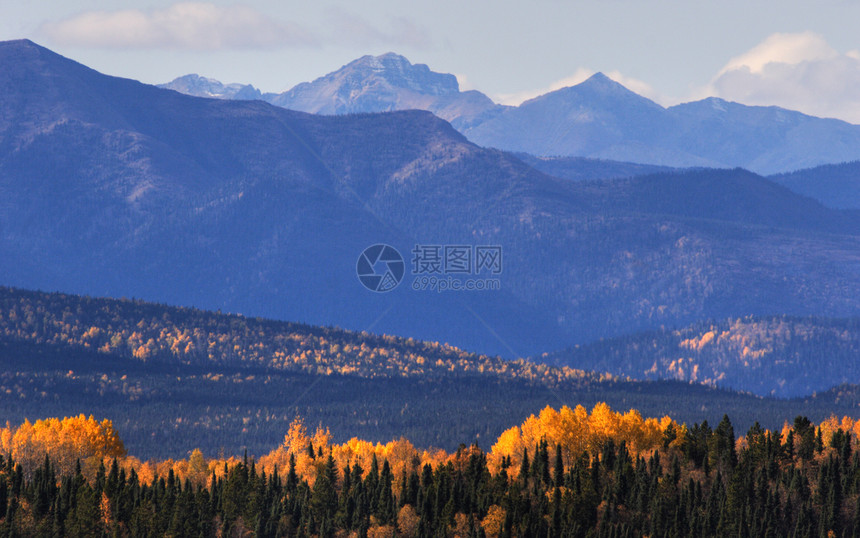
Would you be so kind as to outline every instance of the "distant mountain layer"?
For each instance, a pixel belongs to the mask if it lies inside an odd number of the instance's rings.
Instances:
[[[711,98],[667,108],[638,95],[600,73],[578,85],[548,93],[513,107],[494,104],[489,98],[477,91],[460,92],[455,76],[433,72],[424,64],[411,64],[405,57],[391,53],[376,57],[366,55],[333,72],[280,94],[257,97],[290,109],[323,114],[364,113],[411,109],[428,110],[448,121],[471,140],[483,146],[543,156],[584,157],[674,167],[742,167],[765,175],[860,159],[860,127],[837,120],[817,118],[776,107],[752,107]],[[203,97],[205,93],[195,88],[185,92]],[[179,79],[169,85],[183,92]]]
[[[841,209],[860,209],[860,161],[828,165],[809,169],[799,170],[795,172],[771,176],[770,179],[796,192],[815,199],[829,207]]]
[[[0,274],[6,285],[156,301],[446,342],[465,349],[511,357],[537,354],[601,338],[731,316],[784,314],[839,317],[860,316],[860,215],[833,210],[745,170],[691,170],[600,181],[573,181],[547,176],[509,154],[475,146],[445,122],[424,111],[323,116],[295,112],[261,102],[194,98],[132,81],[105,76],[27,41],[0,43],[0,117]],[[402,283],[387,294],[367,290],[357,276],[359,255],[376,243],[394,246],[404,259]],[[446,246],[463,261],[479,247],[499,247],[501,255],[496,275],[474,264],[441,266]],[[439,291],[451,281],[493,289]],[[382,277],[387,264],[374,265]]]
[[[158,87],[177,91],[184,94],[200,97],[245,100],[255,100],[263,98],[263,94],[251,85],[244,85],[235,83],[226,85],[214,79],[203,77],[196,74],[190,74],[178,78],[168,83],[158,85]]]
[[[614,374],[646,379],[672,379],[707,384],[780,397],[794,397],[824,391],[838,385],[855,382],[860,376],[860,319],[791,318],[792,317],[751,317],[699,323],[679,330],[664,330],[623,336],[544,355],[539,359],[549,364],[607,371]]]
[[[578,85],[559,90],[525,102],[516,107],[502,109],[460,130],[471,140],[481,145],[540,155],[569,155],[678,167],[741,167],[760,173],[775,173],[860,158],[860,127],[837,120],[816,118],[776,107],[751,107],[714,98],[665,108],[632,92],[600,73]]]
[[[590,407],[602,400],[619,409],[636,408],[646,415],[669,415],[681,422],[716,422],[727,412],[740,430],[758,421],[774,429],[800,413],[821,421],[832,413],[849,415],[858,403],[856,387],[847,386],[809,398],[788,401],[762,398],[675,381],[643,382],[621,380],[605,375],[566,371],[520,360],[509,362],[468,353],[434,343],[125,300],[101,299],[0,288],[0,414],[12,422],[47,416],[74,416],[83,413],[111,419],[131,452],[140,457],[184,457],[191,445],[213,455],[224,449],[257,453],[280,443],[297,413],[310,425],[322,423],[331,428],[338,442],[354,437],[383,442],[405,435],[420,447],[454,448],[465,439],[489,443],[514,422],[559,402]]]
[[[194,74],[180,77],[158,87],[176,90],[187,95],[231,99],[260,99],[285,108],[316,114],[326,115],[381,112],[412,109],[427,110],[444,119],[457,122],[459,118],[469,118],[497,107],[490,98],[477,91],[460,92],[458,81],[454,75],[433,72],[424,64],[411,64],[406,58],[392,53],[379,56],[364,56],[329,74],[310,82],[302,83],[280,94],[263,94],[253,86],[234,83],[225,85],[216,80]]]
[[[860,161],[828,165],[768,176],[767,179],[785,187],[794,192],[813,199],[828,207],[836,209],[860,209]],[[539,157],[525,153],[514,153],[515,156],[530,166],[551,176],[578,181],[589,180],[629,178],[646,175],[695,172],[693,170],[581,157]]]

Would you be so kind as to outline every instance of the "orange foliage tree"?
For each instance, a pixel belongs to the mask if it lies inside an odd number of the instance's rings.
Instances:
[[[564,406],[558,411],[548,406],[542,410],[538,416],[532,415],[520,426],[515,426],[503,432],[491,450],[490,462],[494,469],[500,468],[503,457],[510,457],[513,462],[521,461],[525,450],[531,450],[544,439],[551,446],[560,445],[565,464],[569,465],[585,451],[593,454],[601,449],[610,438],[616,442],[624,441],[634,453],[656,448],[660,443],[665,429],[671,424],[678,427],[670,417],[643,419],[637,410],[631,410],[625,414],[614,412],[606,403],[597,403],[589,414],[581,404],[574,409]]]
[[[27,420],[18,427],[7,426],[0,431],[0,450],[21,463],[25,473],[29,473],[43,461],[46,454],[50,456],[62,473],[74,473],[76,462],[81,460],[82,470],[88,475],[93,475],[101,462],[106,458],[118,458],[126,455],[126,449],[110,420],[105,419],[100,422],[91,417],[80,416],[74,417],[44,419],[31,423]]]

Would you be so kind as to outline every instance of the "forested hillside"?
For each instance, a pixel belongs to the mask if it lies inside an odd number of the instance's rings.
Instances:
[[[860,400],[854,385],[791,401],[764,398],[677,381],[636,381],[609,375],[478,355],[441,344],[153,304],[132,300],[102,299],[1,288],[0,297],[0,358],[5,366],[0,376],[0,414],[13,422],[35,417],[93,414],[110,418],[132,451],[143,457],[175,457],[184,453],[187,440],[208,451],[248,449],[257,454],[277,441],[297,414],[314,424],[325,423],[340,435],[379,440],[405,435],[420,446],[454,447],[463,440],[482,442],[496,437],[514,420],[520,420],[549,404],[592,405],[603,400],[618,408],[634,407],[650,415],[666,415],[683,422],[715,421],[727,411],[744,427],[757,420],[773,428],[800,412],[818,421],[833,413],[852,414]]]
[[[854,161],[837,164],[831,164],[779,174],[770,177],[773,181],[785,186],[796,192],[817,200],[826,206],[835,208],[860,210],[860,161]]]
[[[860,379],[860,319],[803,318],[779,316],[735,318],[695,324],[678,330],[664,330],[609,339],[542,356],[537,359],[550,364],[609,372],[641,379],[675,379],[748,391],[761,395],[788,397],[802,396]]]
[[[532,167],[554,177],[578,181],[585,180],[614,179],[678,171],[678,169],[654,165],[615,161],[581,157],[556,157],[536,156],[524,153],[513,153],[516,157]]]
[[[501,379],[513,379],[549,385],[580,381],[598,381],[612,377],[561,367],[551,367],[522,360],[513,361],[466,352],[449,345],[403,338],[255,318],[127,300],[99,299],[62,294],[50,294],[0,287],[0,338],[37,344],[92,350],[126,364],[154,362],[172,366],[178,365],[270,370],[323,375],[338,374],[372,378],[420,377],[424,380],[490,374]]]

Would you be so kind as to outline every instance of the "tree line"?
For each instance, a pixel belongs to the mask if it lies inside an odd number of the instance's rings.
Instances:
[[[124,454],[117,443],[103,444],[89,460],[77,460],[70,470],[65,469],[55,451],[46,450],[36,464],[12,447],[0,461],[0,536],[476,536],[852,536],[860,533],[860,459],[856,420],[833,418],[816,425],[800,415],[777,432],[755,425],[739,437],[727,415],[714,427],[704,423],[690,426],[665,419],[641,419],[635,411],[621,414],[601,405],[590,411],[549,408],[503,435],[490,451],[466,445],[451,453],[415,449],[406,439],[376,445],[355,439],[342,445],[330,444],[328,431],[320,427],[311,435],[300,420],[295,421],[280,447],[260,458],[205,459],[197,450],[184,462],[139,462]],[[110,422],[76,418],[84,439],[110,434]],[[30,427],[59,432],[62,420]]]

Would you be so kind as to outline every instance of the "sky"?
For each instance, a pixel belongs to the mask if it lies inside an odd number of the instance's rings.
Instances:
[[[280,92],[335,70],[362,55],[396,52],[435,71],[456,74],[462,89],[478,89],[500,103],[510,104],[579,82],[598,71],[665,106],[712,96],[751,105],[775,105],[820,116],[860,123],[860,0],[534,0],[530,1],[406,0],[295,1],[277,0],[179,2],[172,0],[36,0],[4,0],[0,6],[0,40],[27,38],[102,72],[155,84],[194,72],[227,83],[249,83],[265,92]]]

